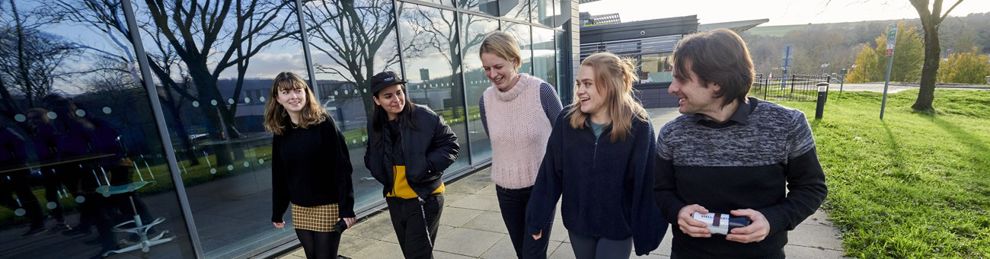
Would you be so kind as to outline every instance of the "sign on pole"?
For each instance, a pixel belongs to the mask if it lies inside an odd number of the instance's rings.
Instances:
[[[893,62],[893,57],[894,47],[896,43],[896,37],[898,28],[896,24],[893,24],[888,27],[887,38],[886,52],[887,60],[887,66],[885,76],[885,81],[882,100],[880,115],[880,119],[883,120],[888,89]]]
[[[888,27],[887,37],[886,52],[886,56],[892,56],[896,43],[897,27],[896,25],[892,25]]]

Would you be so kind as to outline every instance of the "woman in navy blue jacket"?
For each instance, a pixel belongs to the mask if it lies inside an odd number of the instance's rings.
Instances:
[[[578,74],[575,103],[571,104],[556,120],[527,210],[527,229],[534,239],[543,238],[543,230],[550,228],[558,198],[562,197],[562,214],[564,226],[568,231],[576,258],[629,258],[633,245],[637,255],[644,255],[657,248],[667,226],[655,204],[652,190],[656,151],[655,137],[648,114],[632,95],[632,84],[636,79],[632,64],[610,53],[596,53],[583,60]]]

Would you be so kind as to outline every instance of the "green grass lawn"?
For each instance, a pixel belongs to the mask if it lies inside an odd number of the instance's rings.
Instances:
[[[833,221],[843,231],[843,245],[848,255],[863,258],[990,258],[990,91],[937,90],[934,106],[938,112],[934,115],[915,113],[909,109],[918,92],[914,90],[889,95],[885,119],[879,121],[880,93],[845,92],[841,97],[835,92],[830,96],[823,119],[814,121],[815,102],[781,102],[786,106],[802,109],[811,121],[821,162],[826,173],[829,192],[825,207]]]

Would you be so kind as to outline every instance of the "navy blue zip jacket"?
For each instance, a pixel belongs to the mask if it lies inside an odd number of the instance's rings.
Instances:
[[[652,125],[643,119],[633,119],[631,131],[624,141],[610,142],[611,127],[607,127],[597,139],[588,125],[581,129],[572,128],[569,124],[568,107],[556,119],[527,209],[526,225],[528,233],[535,234],[551,226],[557,201],[562,196],[561,211],[564,225],[569,231],[586,236],[622,240],[632,236],[636,254],[644,255],[658,247],[667,226],[655,202],[652,189],[657,152]]]

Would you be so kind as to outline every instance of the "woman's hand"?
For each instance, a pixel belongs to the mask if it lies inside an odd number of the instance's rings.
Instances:
[[[357,223],[356,218],[352,217],[346,217],[348,218],[343,218],[343,219],[347,225],[347,228],[350,228]]]
[[[532,236],[534,240],[539,240],[542,236],[542,230],[541,230],[537,233],[532,235]]]

